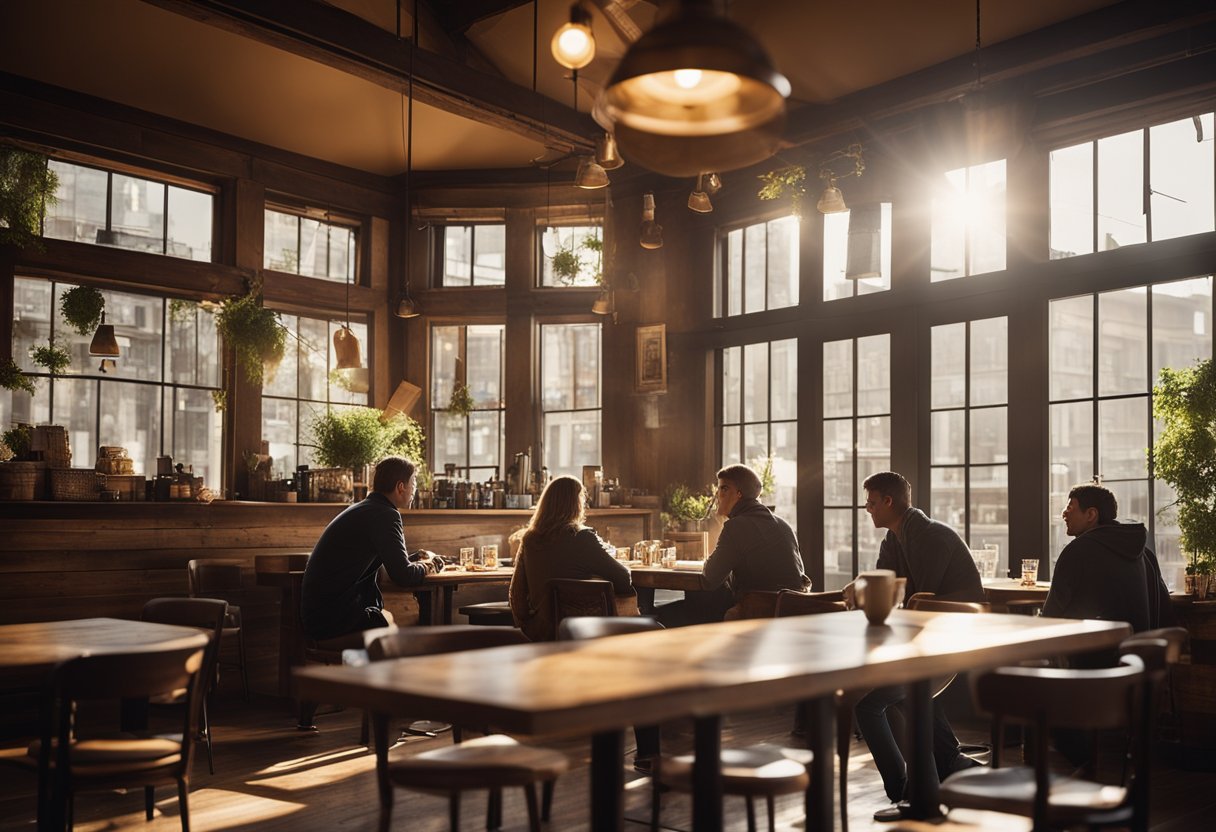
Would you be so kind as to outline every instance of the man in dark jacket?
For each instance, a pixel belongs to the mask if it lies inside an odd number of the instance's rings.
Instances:
[[[382,565],[394,583],[401,586],[417,586],[429,573],[441,571],[443,560],[427,550],[409,556],[404,538],[401,513],[412,501],[416,484],[415,464],[399,457],[388,457],[376,465],[372,492],[361,502],[351,505],[330,522],[316,544],[307,564],[302,585],[301,614],[306,634],[312,639],[332,639],[346,634],[389,625],[392,616],[383,610],[383,597],[376,581]]]
[[[896,472],[881,472],[868,477],[862,484],[867,493],[866,508],[876,528],[885,528],[888,532],[880,546],[877,568],[894,570],[897,576],[907,578],[905,599],[917,592],[930,592],[942,600],[982,602],[985,598],[979,574],[968,548],[953,529],[928,517],[910,504],[910,483]],[[904,701],[905,689],[901,686],[875,688],[857,703],[856,712],[858,727],[870,748],[888,796],[897,805],[874,813],[877,821],[896,821],[903,817],[905,804],[900,804],[907,784],[906,763],[892,732],[886,711]],[[977,763],[960,753],[958,741],[940,705],[934,699],[934,758],[940,779]],[[845,590],[846,603],[853,606],[851,583]]]

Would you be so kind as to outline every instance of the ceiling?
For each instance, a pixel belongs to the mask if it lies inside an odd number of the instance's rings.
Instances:
[[[356,169],[386,176],[405,169],[403,99],[397,92],[375,82],[170,10],[176,4],[135,0],[4,0],[0,14],[0,70]],[[975,46],[975,0],[749,0],[730,3],[729,15],[756,35],[793,86],[791,105],[826,102],[971,52]],[[522,87],[532,89],[533,4],[507,0],[422,0],[420,48],[460,59]],[[546,151],[542,139],[416,101],[413,159],[416,170],[448,170],[527,167]],[[992,44],[1110,5],[1112,0],[982,0],[982,43]],[[539,0],[538,91],[567,108],[573,104],[573,85],[549,54],[548,39],[568,14],[569,0]],[[598,8],[593,15],[598,58],[580,74],[579,110],[586,111],[626,46]],[[393,34],[397,26],[396,0],[334,0],[329,4]],[[594,0],[600,4],[616,2],[643,31],[654,23],[656,3],[633,0]],[[464,28],[443,30],[444,22],[487,11],[494,12]],[[403,0],[402,32],[410,36],[412,0]]]

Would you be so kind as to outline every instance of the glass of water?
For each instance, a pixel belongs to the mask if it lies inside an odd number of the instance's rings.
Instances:
[[[484,569],[498,569],[498,548],[497,544],[489,544],[481,546],[481,556]]]
[[[462,547],[459,551],[459,560],[461,568],[467,571],[471,571],[476,562],[476,555],[474,547]]]

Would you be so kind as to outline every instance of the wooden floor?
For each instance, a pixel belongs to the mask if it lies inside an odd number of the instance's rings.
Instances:
[[[319,734],[296,732],[290,715],[278,704],[246,704],[236,697],[220,697],[213,706],[216,775],[208,775],[204,754],[196,756],[190,800],[192,830],[375,830],[377,811],[373,755],[358,745],[360,714],[347,712],[318,717]],[[1216,808],[1216,775],[1160,769],[1154,775],[1154,832],[1179,832],[1209,828]],[[127,794],[86,793],[77,797],[77,829],[164,832],[180,829],[176,798],[168,788],[158,791],[156,818],[144,822],[141,791]],[[550,830],[583,830],[588,828],[588,743],[583,739],[548,743],[567,752],[573,763],[572,771],[558,782]],[[872,812],[888,804],[865,744],[854,741],[850,761],[850,827],[855,832],[891,828],[873,821]],[[34,829],[34,780],[10,766],[0,767],[0,830]],[[785,709],[730,717],[724,733],[724,745],[763,742],[797,744],[788,732],[793,720]],[[418,832],[447,830],[447,799],[397,790],[393,828]],[[628,770],[626,830],[643,830],[648,822],[648,780]],[[663,797],[662,825],[668,829],[691,830],[689,798],[669,793]],[[785,830],[804,828],[801,795],[777,800],[777,829]],[[484,828],[484,795],[469,792],[462,804],[462,827],[467,830]],[[520,792],[505,795],[504,830],[526,830],[526,810]],[[685,752],[692,747],[691,723],[664,727],[664,750]],[[747,829],[742,800],[725,799],[726,829]],[[433,738],[409,738],[396,753],[408,753],[452,742],[449,733]],[[964,741],[984,739],[979,732],[958,731]],[[762,800],[758,807],[760,829],[766,828]],[[1027,829],[1019,820],[1012,829]]]

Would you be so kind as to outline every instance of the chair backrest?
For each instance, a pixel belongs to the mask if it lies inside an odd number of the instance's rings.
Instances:
[[[563,619],[557,629],[557,641],[584,640],[664,629],[663,625],[651,616],[576,616]]]
[[[146,602],[141,614],[142,621],[193,627],[205,631],[210,640],[205,652],[201,676],[207,680],[216,680],[215,667],[218,661],[223,628],[225,623],[228,605],[225,600],[205,598],[173,598],[154,598]]]
[[[238,560],[214,559],[192,559],[187,564],[190,597],[204,596],[211,593],[238,590],[242,588],[242,562]]]
[[[618,614],[613,585],[609,581],[598,579],[555,579],[548,582],[552,601],[552,618],[555,629],[565,617],[581,616],[614,616]]]
[[[1125,727],[1135,723],[1135,707],[1144,678],[1144,663],[1135,655],[1126,655],[1118,667],[1090,670],[1013,667],[999,668],[979,676],[975,681],[976,702],[979,708],[1001,719],[1096,730]]]
[[[782,590],[778,593],[773,616],[780,617],[841,612],[846,611],[841,592],[804,593],[792,590]]]
[[[737,597],[735,605],[727,613],[727,620],[770,618],[774,616],[778,598],[780,591],[756,590],[751,590],[740,593]]]
[[[465,625],[445,625],[400,628],[375,637],[369,633],[367,647],[369,661],[377,661],[414,656],[459,652],[470,650],[529,643],[528,638],[519,630],[513,627]]]
[[[918,593],[907,602],[907,608],[911,610],[934,612],[985,613],[991,611],[991,606],[987,603],[938,600],[934,598],[920,598]]]
[[[1167,645],[1164,656],[1165,664],[1170,665],[1178,663],[1185,648],[1189,637],[1188,629],[1181,627],[1168,627],[1139,632],[1130,637],[1120,645],[1121,652],[1130,644],[1141,641],[1161,640],[1165,641]]]

